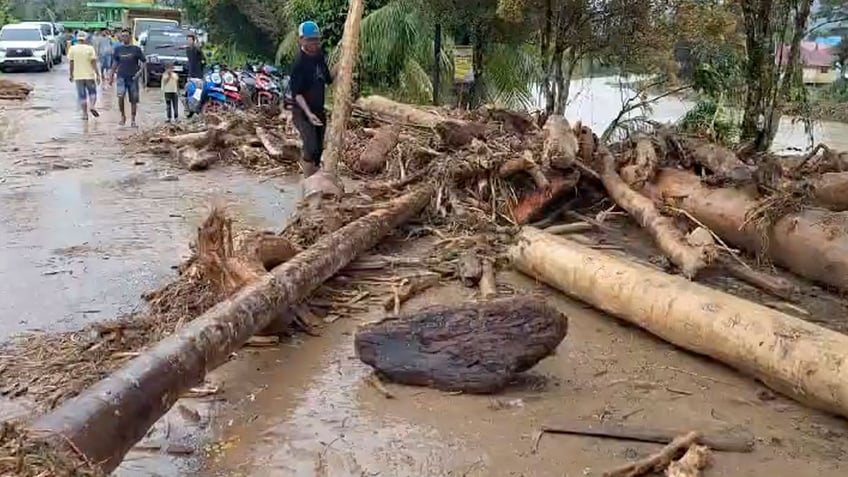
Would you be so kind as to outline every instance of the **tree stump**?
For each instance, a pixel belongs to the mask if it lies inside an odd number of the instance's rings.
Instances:
[[[471,393],[494,393],[505,387],[517,374],[528,370],[541,360],[554,352],[567,333],[567,318],[538,297],[531,296],[467,303],[452,307],[434,307],[364,325],[355,334],[355,348],[358,357],[391,381],[410,385],[427,386],[446,391],[459,391]]]

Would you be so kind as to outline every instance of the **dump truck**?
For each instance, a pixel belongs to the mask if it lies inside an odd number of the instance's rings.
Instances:
[[[182,13],[180,10],[167,8],[127,8],[124,12],[124,27],[129,29],[132,35],[133,43],[137,45],[141,43],[140,39],[145,32],[152,29],[162,29],[179,28],[182,18]]]

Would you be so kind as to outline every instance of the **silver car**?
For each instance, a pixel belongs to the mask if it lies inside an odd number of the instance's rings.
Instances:
[[[54,23],[48,22],[22,22],[21,25],[37,25],[41,30],[43,35],[50,44],[54,64],[57,65],[62,62],[63,35],[61,33],[59,28]]]

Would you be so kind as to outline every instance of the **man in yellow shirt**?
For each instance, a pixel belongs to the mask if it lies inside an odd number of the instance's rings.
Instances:
[[[70,62],[70,81],[75,83],[78,97],[83,114],[83,119],[88,120],[89,110],[94,117],[99,117],[99,113],[95,109],[97,97],[97,83],[100,79],[100,74],[97,62],[97,55],[93,47],[87,43],[87,33],[80,31],[77,36],[77,43],[70,48],[67,55]]]

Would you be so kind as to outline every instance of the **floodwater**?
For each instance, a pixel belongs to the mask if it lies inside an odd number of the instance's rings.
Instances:
[[[705,430],[747,431],[756,435],[758,450],[754,455],[722,454],[716,457],[717,475],[755,476],[845,475],[845,451],[837,443],[848,434],[844,424],[782,399],[759,400],[759,385],[714,363],[696,358],[554,293],[548,298],[572,319],[570,333],[557,354],[531,373],[532,379],[496,398],[450,395],[434,391],[391,386],[398,399],[387,400],[362,381],[369,371],[353,357],[351,332],[362,317],[351,317],[327,328],[322,338],[292,339],[276,350],[245,350],[209,378],[222,392],[208,400],[181,400],[124,463],[119,475],[187,475],[183,464],[162,456],[156,448],[175,445],[205,453],[198,476],[561,476],[596,475],[615,464],[656,450],[656,446],[547,435],[533,452],[533,432],[550,419],[574,419]],[[54,73],[10,75],[37,87],[25,103],[0,103],[0,298],[0,340],[27,329],[70,330],[93,320],[111,319],[140,305],[139,294],[165,282],[186,253],[197,226],[212,203],[225,204],[235,217],[254,227],[281,228],[301,193],[294,179],[264,181],[235,169],[218,168],[202,173],[187,173],[158,158],[144,155],[124,156],[119,140],[134,130],[119,126],[113,90],[104,91],[100,119],[81,122],[65,65]],[[604,78],[574,81],[568,116],[601,131],[620,109],[621,95],[613,82]],[[155,89],[144,93],[139,125],[147,128],[164,119],[164,106]],[[822,123],[816,130],[817,140],[848,151],[848,126]],[[434,290],[412,301],[409,306],[457,301],[471,297],[467,290]],[[687,103],[669,97],[654,106],[654,119],[672,121],[685,114]],[[806,146],[802,126],[782,126],[777,148]]]
[[[118,126],[117,100],[112,89],[101,92],[100,118],[82,122],[65,63],[59,71],[9,75],[10,79],[28,82],[36,86],[31,98],[22,103],[0,102],[0,242],[4,245],[0,253],[0,340],[27,329],[74,329],[91,320],[110,319],[138,307],[140,294],[161,284],[186,253],[196,227],[212,203],[223,204],[250,226],[280,228],[292,211],[300,192],[296,183],[277,180],[263,183],[237,170],[219,168],[199,174],[182,171],[157,158],[141,155],[125,157],[119,139],[136,131],[131,128]],[[140,109],[139,126],[148,127],[164,120],[165,106],[156,89],[145,92]]]

